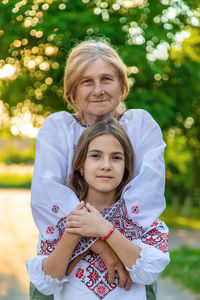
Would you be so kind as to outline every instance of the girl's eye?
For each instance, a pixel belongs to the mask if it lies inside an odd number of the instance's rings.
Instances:
[[[99,158],[101,156],[98,154],[91,154],[90,157],[95,158]]]
[[[113,159],[116,160],[122,160],[121,156],[113,156]]]

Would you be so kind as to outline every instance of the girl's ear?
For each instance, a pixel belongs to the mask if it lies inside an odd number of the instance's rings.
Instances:
[[[82,166],[79,170],[80,174],[83,176],[84,173],[83,168]]]

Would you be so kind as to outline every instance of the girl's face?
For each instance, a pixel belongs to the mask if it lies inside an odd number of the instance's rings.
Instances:
[[[124,151],[119,141],[113,136],[108,134],[104,134],[92,140],[89,145],[87,154],[86,159],[83,166],[80,170],[81,174],[82,172],[88,185],[88,193],[94,192],[101,193],[106,193],[106,196],[115,196],[115,191],[118,186],[121,182],[124,174],[125,162]]]
[[[113,66],[109,63],[99,58],[93,62],[88,65],[81,77],[77,86],[75,90],[74,99],[77,103],[84,117],[85,121],[89,124],[91,124],[101,117],[109,115],[110,116],[115,115],[117,106],[119,105],[122,95],[122,87],[117,72]]]

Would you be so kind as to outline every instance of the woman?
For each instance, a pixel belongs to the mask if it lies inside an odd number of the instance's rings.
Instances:
[[[36,138],[36,155],[31,194],[31,203],[33,216],[40,233],[38,245],[38,253],[49,255],[56,246],[61,236],[59,229],[59,225],[72,210],[79,204],[79,200],[74,193],[68,186],[70,178],[73,153],[80,136],[86,127],[98,121],[112,116],[119,120],[131,140],[135,153],[135,166],[133,178],[123,192],[123,197],[126,203],[129,218],[143,227],[150,226],[165,208],[164,190],[165,180],[165,171],[163,155],[165,146],[159,126],[145,110],[130,110],[122,114],[118,112],[118,107],[129,91],[125,66],[114,49],[105,42],[91,41],[85,41],[76,46],[69,55],[66,66],[64,79],[65,91],[65,96],[69,104],[76,110],[76,114],[72,115],[64,111],[52,114],[45,121]],[[95,245],[94,240],[88,239],[87,249]]]
[[[49,256],[37,256],[27,262],[30,278],[40,291],[48,295],[54,292],[54,300],[92,299],[91,300],[104,298],[110,300],[122,297],[126,300],[132,299],[145,300],[146,296],[144,284],[149,284],[156,279],[158,273],[162,271],[169,261],[169,256],[167,250],[167,229],[163,222],[157,221],[148,228],[144,229],[128,219],[125,201],[121,195],[122,190],[131,179],[133,170],[133,152],[131,142],[123,129],[115,119],[110,119],[95,123],[84,132],[81,136],[74,154],[72,165],[72,176],[70,185],[81,202],[77,208],[69,214],[66,220],[65,230],[57,246]],[[116,277],[114,284],[109,284],[107,277],[107,270],[99,256],[89,253],[85,258],[79,262],[70,275],[66,277],[65,272],[71,257],[84,251],[80,247],[80,236],[99,237],[106,241],[119,257],[130,273],[133,283],[130,290],[126,291],[118,287],[118,281]]]

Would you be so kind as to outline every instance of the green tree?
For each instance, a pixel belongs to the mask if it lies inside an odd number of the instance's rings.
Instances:
[[[167,172],[167,193],[178,197],[167,197],[178,204],[185,203],[185,214],[192,203],[199,204],[200,194],[197,181],[200,171],[199,151],[200,129],[199,123],[200,105],[199,97],[200,93],[200,56],[199,52],[200,34],[200,12],[198,0],[163,0],[157,1],[137,0],[107,0],[103,1],[93,0],[32,0],[28,1],[4,0],[0,3],[0,69],[4,68],[6,64],[14,67],[13,75],[8,78],[0,78],[0,99],[9,104],[10,114],[22,113],[28,109],[32,114],[44,116],[58,110],[70,110],[63,98],[63,75],[66,56],[71,47],[79,41],[89,37],[105,37],[114,45],[128,67],[131,90],[125,104],[130,108],[143,108],[148,110],[160,124],[165,133],[166,140],[170,143],[166,152]],[[40,127],[42,120],[37,118],[33,118],[34,125]]]

